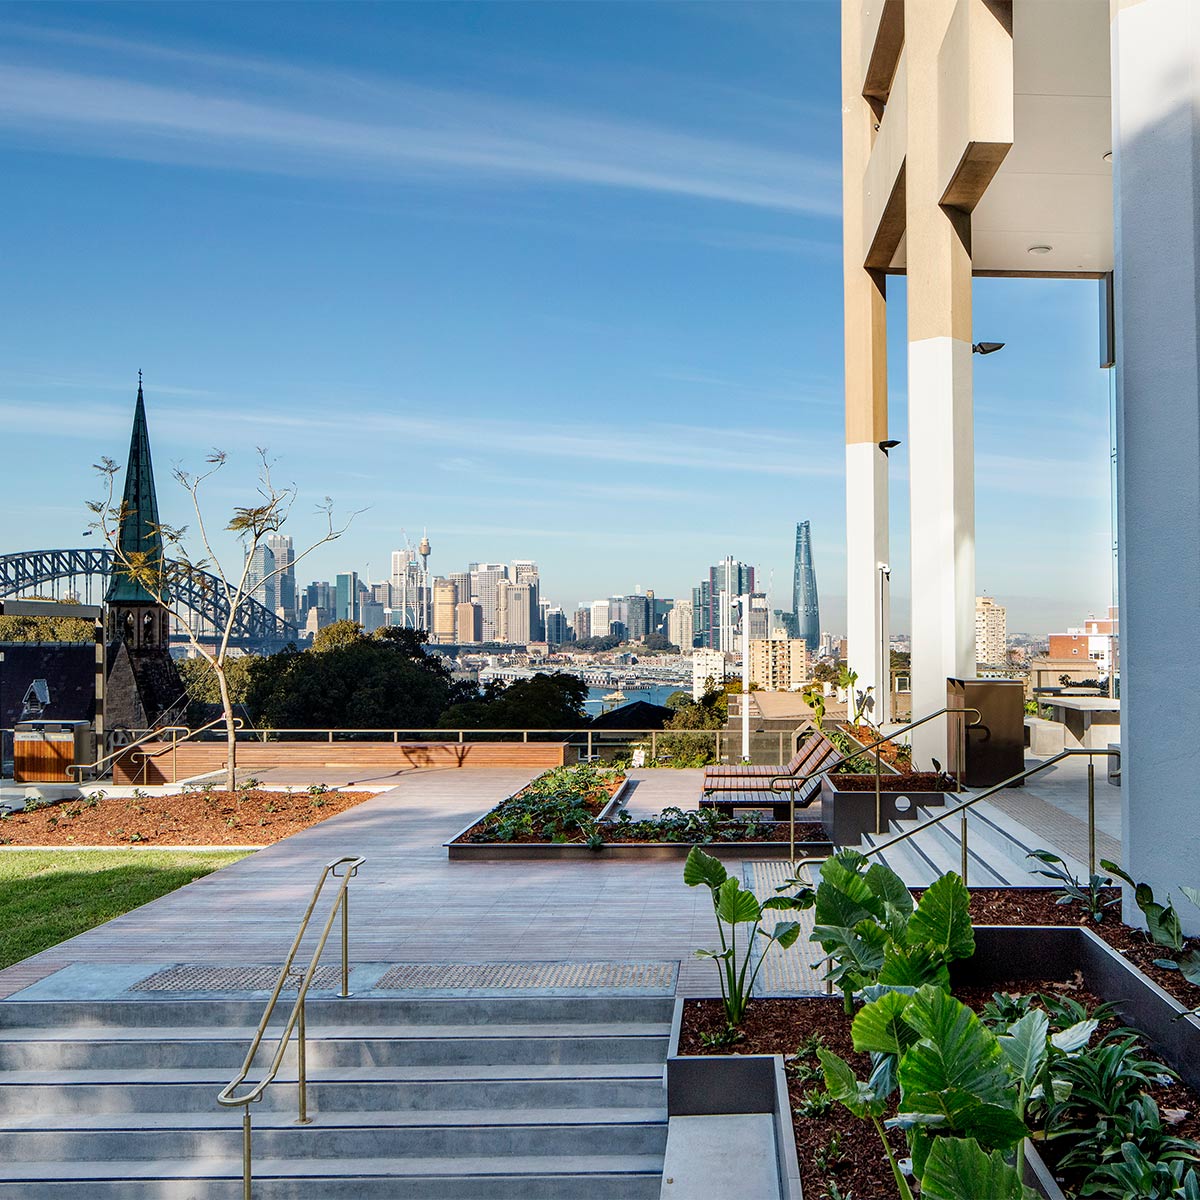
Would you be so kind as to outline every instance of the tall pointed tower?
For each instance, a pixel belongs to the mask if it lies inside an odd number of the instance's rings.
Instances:
[[[820,644],[820,624],[817,588],[812,556],[810,525],[808,521],[797,523],[796,530],[793,593],[793,609],[797,625],[796,636],[805,640],[809,653],[815,656]]]
[[[125,565],[131,561],[160,571],[164,561],[142,384],[139,371],[139,383],[117,535],[118,554],[105,597],[109,671],[106,687],[106,705],[110,728],[148,729],[183,696],[183,686],[169,651],[170,616],[166,608]]]

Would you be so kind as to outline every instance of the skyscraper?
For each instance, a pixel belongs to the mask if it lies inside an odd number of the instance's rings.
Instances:
[[[335,620],[359,620],[359,583],[356,571],[337,575],[336,580]]]
[[[479,605],[482,613],[482,641],[497,641],[499,620],[497,608],[497,585],[500,580],[507,578],[507,569],[504,564],[472,563],[469,567],[471,578],[471,600]]]
[[[797,524],[796,531],[793,591],[793,610],[796,620],[796,636],[804,640],[811,655],[820,645],[820,625],[817,588],[812,558],[810,524],[807,520]]]
[[[591,609],[584,605],[579,605],[573,615],[573,627],[576,641],[591,638]]]
[[[708,616],[709,646],[726,652],[736,650],[736,631],[738,620],[737,597],[755,591],[755,572],[752,566],[728,556],[722,562],[710,568],[708,587],[709,612]]]
[[[977,665],[998,666],[1006,663],[1006,608],[987,596],[976,596],[975,652]]]
[[[558,607],[550,607],[545,616],[545,640],[552,645],[562,645],[570,639],[570,626],[562,609]]]
[[[277,606],[277,585],[280,577],[273,575],[277,566],[275,557],[269,545],[260,543],[248,557],[248,566],[246,578],[247,589],[252,597],[274,613]]]
[[[535,590],[533,583],[511,583],[507,589],[506,601],[507,613],[507,641],[516,644],[526,644],[534,640],[540,640],[536,636],[539,619]]]
[[[277,533],[268,536],[267,545],[274,556],[275,568],[279,573],[276,578],[276,607],[283,610],[284,620],[295,621],[297,602],[294,559],[294,544],[291,536]]]
[[[441,645],[455,642],[456,622],[456,606],[458,602],[458,590],[456,584],[449,580],[438,578],[433,581],[432,588],[433,600],[432,641]]]
[[[676,603],[669,613],[667,619],[667,636],[669,641],[678,646],[685,654],[692,649],[694,636],[693,623],[693,606],[691,601],[680,600]]]

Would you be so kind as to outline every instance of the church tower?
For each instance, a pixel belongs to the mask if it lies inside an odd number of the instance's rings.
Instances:
[[[164,559],[141,377],[139,371],[139,383],[117,535],[118,552],[105,597],[109,671],[106,689],[106,704],[110,728],[149,729],[183,697],[184,688],[169,652],[170,613],[128,566],[129,562],[161,572]]]

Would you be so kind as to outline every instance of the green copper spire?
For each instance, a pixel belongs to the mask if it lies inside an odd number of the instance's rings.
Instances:
[[[140,370],[139,383],[120,516],[118,543],[122,557],[128,557],[137,562],[155,563],[163,559],[155,488]],[[155,598],[118,562],[114,566],[106,596],[107,604],[156,604]]]

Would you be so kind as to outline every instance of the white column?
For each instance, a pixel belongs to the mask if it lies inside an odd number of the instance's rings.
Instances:
[[[1200,813],[1196,801],[1196,721],[1200,714],[1193,651],[1200,604],[1200,309],[1197,292],[1200,251],[1197,210],[1200,145],[1200,16],[1194,0],[1146,0],[1116,6],[1113,33],[1114,159],[1116,208],[1116,313],[1117,317],[1120,639],[1123,770],[1123,865],[1136,879],[1148,881],[1160,897],[1172,889],[1190,933],[1200,932],[1200,913],[1179,896],[1178,886],[1200,878]],[[1127,896],[1125,919],[1140,922],[1140,915]]]
[[[887,647],[891,639],[883,602],[879,565],[889,563],[888,486],[888,458],[874,442],[854,442],[846,446],[847,616],[848,666],[859,674],[858,688],[874,687],[876,705],[871,718],[881,724],[890,719]]]
[[[945,706],[947,677],[973,677],[976,669],[974,636],[975,572],[972,354],[970,342],[948,336],[912,341],[908,348],[910,502],[912,595],[912,700],[914,720]],[[945,764],[947,749],[946,719],[942,718],[913,731],[914,758],[926,769],[934,756]]]

